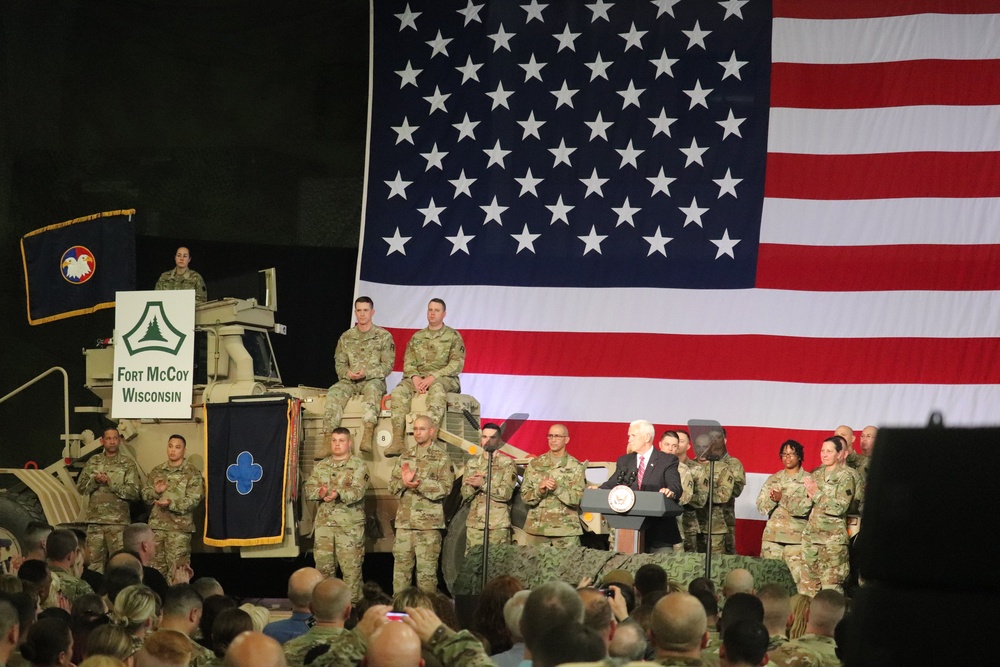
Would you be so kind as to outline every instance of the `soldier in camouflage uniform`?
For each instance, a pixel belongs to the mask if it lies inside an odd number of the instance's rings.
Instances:
[[[352,396],[361,395],[364,406],[363,423],[364,427],[359,446],[361,452],[370,452],[373,433],[378,420],[382,399],[386,393],[386,376],[391,372],[395,357],[395,345],[390,333],[372,322],[374,311],[373,302],[368,296],[361,296],[355,302],[355,316],[357,324],[343,334],[338,341],[335,352],[335,367],[339,380],[327,390],[325,421],[326,429],[331,432],[340,425],[345,405]]]
[[[284,644],[283,650],[289,667],[304,667],[306,656],[318,646],[327,645],[339,653],[350,652],[351,645],[360,656],[364,655],[363,643],[359,644],[359,636],[344,629],[345,622],[351,611],[351,590],[345,582],[332,577],[319,582],[313,590],[309,607],[316,622],[306,633],[290,640]]]
[[[839,453],[838,459],[842,468],[848,469],[854,479],[856,493],[846,517],[849,535],[855,535],[860,528],[861,510],[864,498],[864,491],[863,476],[858,469],[866,457],[858,454],[854,448],[855,435],[852,428],[845,425],[837,426],[834,434],[843,438],[845,445],[844,449]]]
[[[834,436],[824,441],[821,450],[821,460],[823,465],[804,481],[807,493],[813,504],[802,540],[803,548],[803,565],[798,589],[800,593],[813,596],[821,589],[830,588],[842,591],[841,585],[848,574],[848,534],[846,524],[846,514],[855,496],[855,480],[852,474],[839,465],[838,455],[845,447],[843,437]]]
[[[662,436],[658,447],[662,452],[678,456],[678,471],[681,481],[682,493],[677,502],[683,506],[690,503],[695,492],[695,479],[691,469],[687,463],[686,450],[681,453],[680,437],[676,431],[665,431]],[[673,551],[682,553],[685,549],[685,529],[682,515],[676,518],[678,529],[683,541],[673,545]]]
[[[102,573],[109,555],[123,549],[122,531],[130,521],[129,502],[140,498],[140,486],[138,469],[134,461],[119,451],[121,440],[117,427],[109,427],[103,432],[102,439],[103,453],[92,456],[85,465],[78,478],[77,489],[83,496],[89,496],[89,502],[84,521],[88,524],[87,533],[87,547],[91,556],[91,568]]]
[[[427,661],[428,665],[434,663],[449,667],[496,667],[479,639],[468,630],[453,631],[431,609],[417,608],[405,608],[410,617],[404,621],[415,632],[423,648],[433,656],[434,661]],[[389,665],[416,664],[413,658],[417,658],[421,665],[419,646],[413,646],[415,639],[408,633],[397,628],[391,622],[371,636],[368,664]]]
[[[844,595],[832,590],[823,590],[818,593],[811,603],[805,633],[800,637],[784,644],[769,652],[770,662],[778,667],[838,667],[842,664],[836,654],[836,643],[834,637],[836,626],[845,615],[846,603]]]
[[[861,444],[862,454],[856,462],[855,468],[860,476],[861,484],[861,494],[862,498],[859,502],[859,509],[863,512],[864,504],[864,498],[867,487],[868,474],[878,429],[874,426],[869,425],[863,429],[860,444]]]
[[[712,553],[717,554],[728,554],[735,555],[735,500],[742,492],[746,483],[745,473],[742,462],[728,454],[725,428],[720,431],[708,434],[712,439],[711,451],[722,456],[714,464],[715,473],[711,527]],[[703,536],[708,529],[708,510],[707,505],[698,512],[699,524]],[[706,464],[704,474],[708,476],[710,466]],[[706,538],[702,537],[700,542]]]
[[[80,596],[94,593],[92,587],[77,576],[79,570],[74,571],[75,564],[81,556],[77,536],[70,530],[58,529],[49,534],[46,542],[47,560],[52,577],[51,596],[58,604],[58,596],[62,595],[71,603],[75,602]]]
[[[315,523],[314,555],[317,569],[327,577],[335,576],[338,562],[343,573],[343,578],[351,594],[351,601],[356,602],[362,600],[362,567],[365,552],[364,533],[364,497],[369,484],[369,475],[366,463],[358,457],[351,454],[351,435],[349,429],[338,427],[331,433],[331,455],[317,463],[304,487],[306,499],[319,502]]]
[[[177,433],[168,437],[166,462],[155,467],[149,474],[141,493],[143,501],[151,507],[148,522],[156,541],[156,548],[151,565],[159,571],[169,580],[174,566],[190,564],[191,536],[195,529],[193,513],[204,497],[204,482],[201,472],[186,457],[186,439]]]
[[[182,634],[188,641],[191,651],[191,655],[188,665],[192,667],[207,667],[215,662],[214,653],[192,639],[193,635],[198,632],[200,620],[204,609],[202,597],[192,585],[184,583],[171,586],[167,591],[162,601],[162,609],[159,630],[171,630]]]
[[[441,427],[447,408],[447,393],[460,391],[459,375],[463,369],[466,353],[463,339],[458,332],[443,324],[447,308],[443,300],[435,298],[429,302],[427,312],[428,326],[414,334],[407,345],[404,357],[403,380],[393,389],[391,402],[392,442],[385,452],[385,456],[397,456],[403,453],[405,438],[405,418],[410,409],[412,398],[417,393],[427,393],[427,409],[436,428]]]
[[[492,422],[482,426],[480,442],[483,455],[472,457],[466,466],[461,489],[463,500],[472,502],[466,522],[466,555],[475,546],[482,545],[485,526],[487,456],[493,456],[492,477],[490,489],[490,517],[489,538],[491,544],[509,544],[511,539],[510,518],[510,502],[517,484],[517,472],[513,460],[498,450],[504,444],[500,440],[500,427]]]
[[[548,431],[547,439],[549,451],[531,460],[525,470],[521,488],[522,499],[529,508],[524,528],[531,538],[533,543],[548,542],[557,546],[569,546],[578,545],[582,530],[579,515],[579,508],[585,486],[585,466],[565,451],[569,440],[568,428],[561,424],[553,424]]]
[[[706,466],[687,456],[691,446],[689,434],[683,430],[677,430],[679,444],[677,448],[679,461],[679,470],[686,470],[691,477],[693,489],[689,503],[683,504],[684,511],[680,518],[681,522],[684,551],[691,553],[704,550],[704,545],[699,550],[699,533],[705,532],[700,525],[698,511],[704,507],[708,499],[709,483]]]
[[[179,247],[175,254],[175,268],[162,274],[156,282],[155,290],[194,290],[196,303],[205,303],[207,299],[207,289],[204,281],[200,274],[188,267],[191,257],[189,250],[185,247]]]
[[[665,667],[699,667],[717,664],[703,657],[702,648],[706,645],[708,623],[704,608],[697,598],[689,594],[680,592],[667,594],[656,603],[650,621],[649,635],[655,651],[654,662]]]
[[[452,488],[455,478],[454,466],[446,451],[435,443],[436,428],[430,417],[422,415],[415,419],[413,427],[416,448],[397,460],[388,484],[389,492],[400,497],[395,522],[393,589],[395,594],[411,586],[413,569],[415,565],[417,585],[421,590],[432,592],[437,590],[437,572],[442,540],[441,530],[445,528],[443,505]]]
[[[756,500],[756,505],[759,512],[769,517],[762,536],[761,558],[784,559],[797,586],[800,582],[802,566],[802,538],[812,503],[806,491],[804,480],[809,476],[802,468],[803,448],[797,441],[787,440],[780,446],[779,453],[784,469],[770,476],[765,482]]]

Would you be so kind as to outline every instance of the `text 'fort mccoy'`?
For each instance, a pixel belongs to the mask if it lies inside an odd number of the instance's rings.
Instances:
[[[166,368],[162,368],[155,366],[149,366],[145,371],[138,369],[127,369],[124,367],[118,367],[116,380],[120,382],[143,382],[184,381],[189,380],[190,370],[178,369],[172,366]]]

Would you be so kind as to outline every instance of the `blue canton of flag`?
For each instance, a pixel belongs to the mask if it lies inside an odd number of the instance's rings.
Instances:
[[[770,3],[740,1],[679,3],[675,0],[598,2],[410,2],[375,2],[370,152],[360,279],[380,283],[419,285],[475,284],[525,286],[739,288],[753,287],[763,198],[769,86]]]

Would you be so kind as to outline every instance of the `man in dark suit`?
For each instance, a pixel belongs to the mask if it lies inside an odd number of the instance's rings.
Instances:
[[[675,500],[681,496],[682,489],[678,466],[678,458],[674,455],[665,453],[654,447],[655,427],[645,419],[631,422],[628,431],[628,453],[618,458],[615,473],[599,487],[608,490],[620,484],[627,484],[632,490],[659,492]],[[675,517],[665,517],[660,519],[648,521],[645,531],[646,552],[672,551],[672,545],[682,541]]]

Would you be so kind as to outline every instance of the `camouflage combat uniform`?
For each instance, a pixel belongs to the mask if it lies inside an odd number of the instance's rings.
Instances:
[[[204,482],[201,472],[185,458],[180,465],[175,467],[166,462],[157,466],[150,472],[141,493],[143,501],[151,507],[148,523],[153,530],[156,542],[156,551],[151,565],[162,573],[169,582],[172,568],[178,564],[190,564],[191,536],[195,529],[193,512],[204,497]],[[168,485],[163,494],[156,494],[155,484],[162,481]],[[170,499],[169,507],[161,507],[153,503],[162,499]]]
[[[833,588],[842,592],[842,583],[848,574],[848,536],[845,517],[855,494],[855,477],[842,467],[836,467],[831,470],[824,468],[818,469],[811,474],[819,487],[811,499],[813,504],[802,540],[803,548],[803,564],[798,592],[812,596],[823,588]]]
[[[434,443],[413,448],[397,460],[388,484],[389,493],[400,496],[395,522],[393,589],[395,594],[410,586],[415,564],[417,585],[420,589],[430,592],[437,590],[437,572],[442,540],[441,530],[445,528],[443,505],[453,486],[455,473],[451,459],[443,449]],[[415,471],[419,486],[413,489],[408,488],[402,483],[401,471],[403,463],[409,463],[410,469]]]
[[[756,500],[756,505],[759,512],[769,517],[763,533],[760,556],[764,558],[783,559],[788,566],[796,585],[800,583],[803,564],[802,557],[802,538],[813,502],[805,491],[804,480],[810,475],[800,468],[795,476],[791,477],[783,470],[771,475],[765,482]],[[780,490],[782,495],[779,502],[775,502],[769,497],[772,489]]]
[[[328,431],[340,426],[345,404],[353,396],[361,395],[364,406],[363,424],[374,427],[377,423],[381,407],[381,401],[386,392],[386,376],[391,372],[395,357],[395,346],[391,334],[383,328],[373,325],[367,332],[363,332],[356,326],[343,333],[338,341],[335,352],[335,367],[339,380],[327,390],[325,424]],[[347,374],[352,371],[362,371],[366,374],[361,380],[351,380]]]
[[[454,631],[442,624],[432,635],[426,646],[439,663],[448,667],[497,667],[485,651],[482,642],[468,630]]]
[[[361,459],[352,455],[346,460],[338,461],[328,457],[317,463],[304,487],[306,499],[319,502],[315,520],[314,555],[317,569],[327,577],[334,577],[339,562],[344,581],[350,589],[353,603],[362,600],[362,567],[365,552],[364,531],[364,497],[369,484],[369,475],[366,463]],[[337,497],[331,502],[322,502],[319,492],[321,486],[328,486],[328,491],[337,491]]]
[[[677,552],[683,552],[687,550],[688,540],[687,536],[688,530],[687,521],[688,507],[699,501],[703,504],[707,496],[707,486],[703,490],[701,476],[697,476],[697,472],[688,460],[679,461],[678,470],[681,479],[682,493],[678,501],[685,509],[683,514],[676,517],[679,533],[682,538],[681,542],[673,545],[673,550]],[[693,508],[690,512],[694,527],[691,537],[692,543],[696,540],[697,530],[697,520]],[[695,546],[690,549],[695,551]]]
[[[714,554],[735,554],[735,500],[741,494],[746,483],[745,472],[741,461],[727,454],[715,463],[715,478],[712,514],[712,550]],[[699,528],[701,535],[699,542],[699,550],[703,548],[704,535],[708,528],[707,499],[705,506],[698,511]],[[706,463],[704,473],[707,479],[709,467]]]
[[[405,418],[410,409],[411,402],[416,391],[411,377],[433,375],[435,379],[427,391],[427,409],[435,426],[441,427],[447,408],[447,393],[460,391],[459,375],[463,369],[466,353],[464,342],[458,331],[443,325],[439,330],[423,329],[415,333],[407,344],[404,357],[403,380],[393,389],[391,403],[392,413],[393,443],[402,442],[405,431]]]
[[[579,507],[586,483],[584,465],[564,451],[558,455],[548,452],[533,459],[527,465],[521,487],[521,497],[529,508],[524,528],[530,536],[559,545],[578,545],[582,530],[579,514]],[[543,491],[538,487],[545,476],[553,477],[556,481],[555,492]]]
[[[795,640],[788,642],[769,653],[769,663],[781,667],[838,667],[842,664],[836,654],[836,642],[832,637],[820,636],[813,634],[806,634]]]
[[[130,522],[129,501],[138,500],[140,496],[138,469],[134,461],[120,451],[112,458],[103,453],[99,453],[88,460],[78,478],[77,489],[83,495],[90,497],[84,521],[88,524],[87,533],[87,546],[91,559],[90,568],[102,573],[109,555],[123,549],[123,530]],[[109,484],[103,485],[94,480],[94,475],[105,472],[109,478]]]
[[[708,481],[708,467],[693,460],[689,459],[679,465],[679,469],[686,467],[692,479],[693,491],[689,502],[683,505],[684,511],[680,518],[681,522],[684,551],[693,553],[699,551],[699,533],[705,533],[700,523],[699,512],[707,504],[709,486]]]
[[[289,667],[303,667],[306,654],[315,647],[326,644],[330,645],[342,635],[349,632],[342,627],[324,626],[315,625],[305,633],[286,642],[282,648]]]
[[[846,464],[841,467],[852,475],[854,480],[855,490],[854,496],[848,509],[846,518],[849,534],[854,534],[858,531],[864,501],[865,489],[864,479],[860,471]]]
[[[865,497],[867,489],[867,483],[871,460],[871,456],[861,456],[856,470],[860,476],[861,486],[859,490],[859,494],[861,498],[859,502],[859,510],[863,512]]]
[[[81,579],[74,576],[71,572],[60,566],[50,564],[49,567],[52,577],[52,591],[63,596],[72,603],[80,596],[94,593],[92,587],[86,582]]]
[[[511,540],[510,521],[510,502],[517,484],[517,473],[513,459],[497,451],[493,459],[490,512],[490,544],[509,544]],[[485,527],[487,454],[473,457],[466,466],[464,477],[467,479],[477,472],[482,472],[484,482],[477,488],[465,483],[461,488],[461,493],[464,500],[472,499],[466,523],[466,555],[472,547],[483,544],[483,531]]]
[[[189,663],[189,667],[209,667],[216,662],[216,657],[212,651],[195,641],[192,637],[185,635],[191,646],[191,655]]]
[[[162,273],[155,285],[155,290],[194,290],[196,303],[205,303],[207,300],[207,290],[205,282],[199,273],[189,268],[184,274],[177,274],[175,269]]]
[[[309,663],[311,667],[356,667],[361,661],[367,651],[367,640],[355,629],[343,632],[329,638],[324,642],[329,646],[329,650],[317,656]],[[298,663],[288,660],[290,667]],[[302,654],[304,658],[308,651]]]

